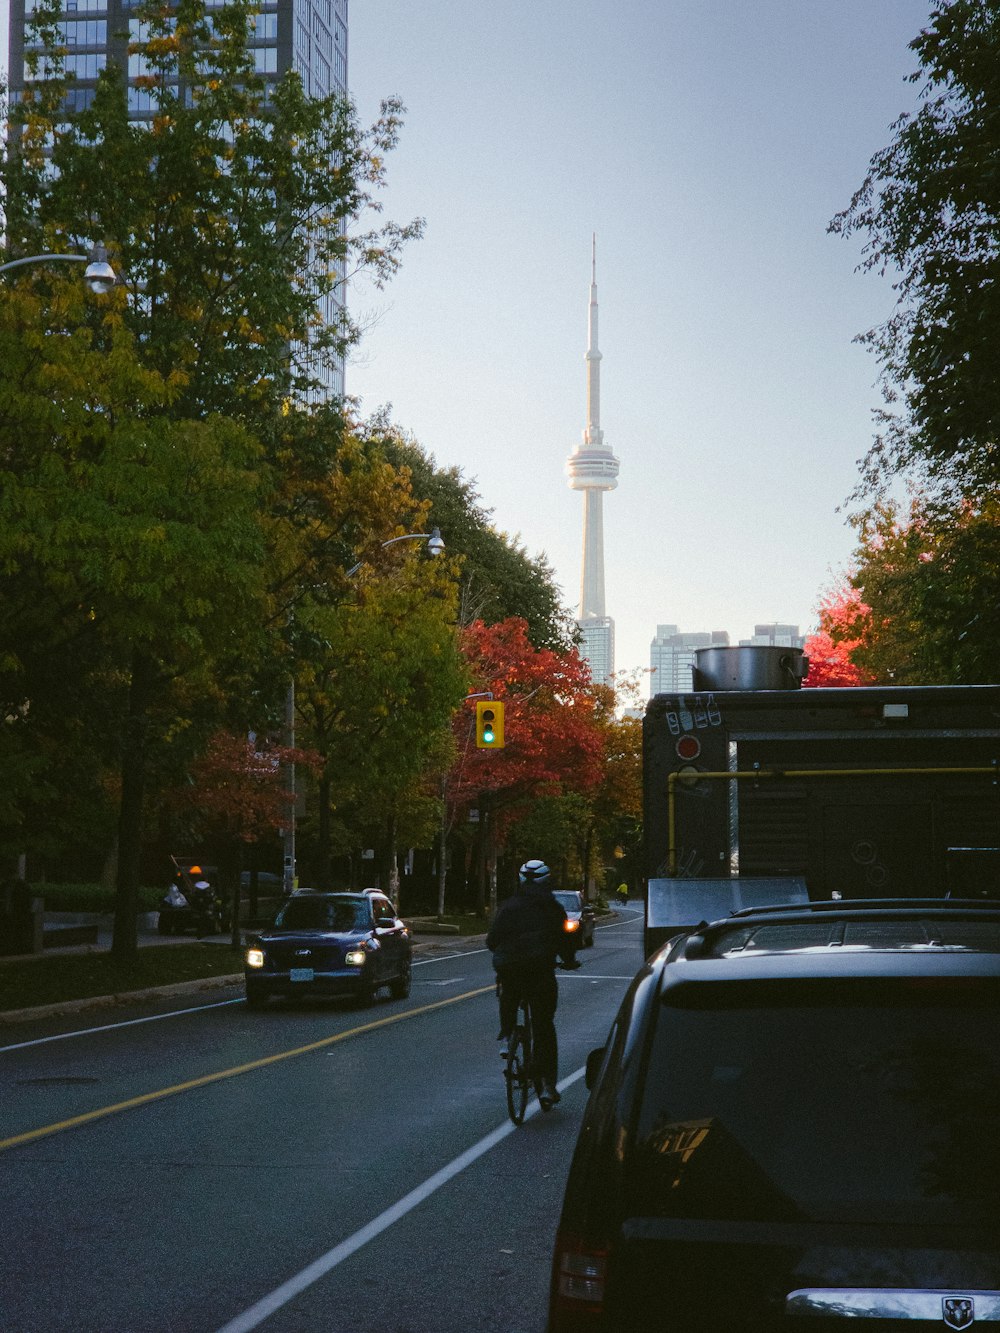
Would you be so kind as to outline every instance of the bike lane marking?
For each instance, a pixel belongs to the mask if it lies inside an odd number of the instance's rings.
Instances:
[[[290,1302],[363,1247],[421,1204],[434,1193],[516,1131],[517,1127],[508,1121],[474,1144],[352,1235],[327,1252],[219,1329],[216,1333],[250,1333],[279,1309]],[[560,1093],[585,1076],[585,1068],[581,1067],[557,1083]],[[533,1101],[525,1116],[526,1121],[541,1111],[538,1101]]]
[[[134,1109],[167,1097],[199,1088],[325,1048],[348,1039],[475,997],[494,993],[496,987],[492,984],[364,1024],[298,1047],[144,1094],[0,1140],[0,1152],[70,1129],[84,1125],[116,1113]]]

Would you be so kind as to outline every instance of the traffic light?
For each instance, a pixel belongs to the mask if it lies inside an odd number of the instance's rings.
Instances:
[[[492,700],[476,702],[476,744],[478,748],[491,749],[504,748],[504,702]]]

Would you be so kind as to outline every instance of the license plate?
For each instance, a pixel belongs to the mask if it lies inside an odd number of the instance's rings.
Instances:
[[[290,968],[289,978],[291,982],[310,982],[314,980],[314,968]]]

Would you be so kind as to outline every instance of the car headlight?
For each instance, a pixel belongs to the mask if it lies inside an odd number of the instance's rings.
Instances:
[[[580,924],[579,920],[575,920],[567,919],[564,923],[564,930],[568,933],[572,933],[576,931],[580,928]]]
[[[366,956],[364,949],[350,949],[345,954],[345,963],[349,966],[363,966]]]
[[[264,950],[253,948],[247,951],[245,960],[248,968],[263,968],[265,960]]]

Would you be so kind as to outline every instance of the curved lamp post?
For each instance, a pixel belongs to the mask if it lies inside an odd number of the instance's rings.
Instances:
[[[286,787],[288,810],[283,837],[283,891],[286,896],[293,891],[296,885],[296,819],[295,808],[296,782],[295,763],[287,764]],[[400,535],[381,543],[381,550],[401,541],[419,540],[426,541],[429,555],[438,556],[444,552],[446,546],[437,527],[429,533],[413,533]],[[293,679],[289,684],[286,694],[285,716],[286,744],[292,750],[295,745],[295,696]],[[365,560],[360,560],[344,572],[348,577],[353,576],[361,567]]]
[[[115,271],[108,261],[106,248],[101,244],[95,244],[88,255],[46,253],[17,259],[0,265],[0,274],[32,263],[69,262],[85,263],[87,267],[84,273],[84,279],[96,294],[106,294],[113,288],[117,280]]]

